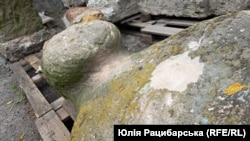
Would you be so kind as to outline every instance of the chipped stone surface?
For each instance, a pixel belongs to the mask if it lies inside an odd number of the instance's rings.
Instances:
[[[78,115],[71,134],[71,140],[100,140],[113,138],[113,124],[120,124],[209,124],[250,124],[249,112],[250,66],[249,58],[250,30],[250,14],[246,11],[241,11],[198,23],[182,31],[177,34],[157,43],[142,51],[129,56],[122,60],[116,59],[120,62],[118,67],[123,66],[116,75],[115,72],[109,74],[115,74],[103,83],[101,85],[89,84],[84,81],[79,81],[78,86],[63,87],[60,89],[62,94],[77,100],[73,101],[78,108]],[[155,73],[155,71],[167,70],[174,66],[169,65],[158,67],[165,63],[170,64],[178,60],[183,66],[187,65],[187,70],[197,66],[198,70],[188,71],[182,71],[185,73],[180,73],[175,70],[169,74],[177,75],[171,78],[176,79],[180,77],[187,82],[183,85],[175,86],[173,90],[170,86],[161,86],[160,89],[155,89],[156,85],[152,85],[153,78],[161,77],[164,72],[160,73]],[[231,86],[245,86],[236,89],[232,95],[226,95],[225,92],[228,88],[235,88]],[[191,80],[184,79],[191,79],[185,75],[196,75],[195,79]],[[161,83],[166,83],[164,78]],[[179,82],[173,79],[173,83]],[[231,85],[235,83],[243,85]],[[117,69],[112,65],[114,71]],[[100,67],[99,71],[103,70]]]
[[[44,29],[29,35],[23,36],[9,41],[3,42],[5,43],[0,43],[0,54],[6,59],[11,62],[17,61],[22,58],[28,55],[41,50],[43,43],[50,38],[56,33],[51,30],[44,30]]]
[[[185,91],[189,83],[195,82],[194,83],[198,81],[199,77],[203,72],[203,68],[204,64],[200,62],[199,61],[199,57],[197,57],[193,59],[191,59],[188,55],[189,52],[185,52],[182,54],[178,54],[180,55],[173,56],[157,65],[155,70],[153,71],[150,84],[151,87],[155,89],[168,89],[168,90],[181,92]]]
[[[121,0],[97,0],[99,1],[93,0],[88,0],[88,2],[87,6],[89,7],[93,7],[98,9],[102,11],[108,21],[112,22],[116,22],[130,16],[134,14],[139,13],[139,9],[137,4],[138,2],[138,0],[125,0],[127,1]]]

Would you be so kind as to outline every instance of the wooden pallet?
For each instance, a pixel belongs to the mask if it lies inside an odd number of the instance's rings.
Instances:
[[[67,100],[62,97],[57,98],[56,100],[50,103],[48,101],[44,96],[44,94],[38,89],[37,84],[42,80],[44,80],[41,73],[37,73],[31,77],[27,72],[31,69],[38,70],[40,63],[40,59],[38,58],[42,55],[38,54],[33,54],[28,56],[21,60],[10,65],[12,70],[16,76],[20,86],[24,91],[28,100],[33,108],[36,118],[35,123],[38,130],[41,136],[44,141],[68,141],[70,135],[70,131],[64,123],[69,119],[75,120],[76,116],[76,111],[74,107],[71,102]]]
[[[176,18],[170,19],[172,18],[164,18],[155,20],[141,21],[141,16],[140,14],[129,18],[122,21],[121,20],[121,24],[126,24],[132,27],[135,27],[140,28],[140,32],[143,33],[148,33],[146,34],[165,36],[170,36],[175,34],[185,29],[186,28],[199,22],[198,20],[177,19]]]

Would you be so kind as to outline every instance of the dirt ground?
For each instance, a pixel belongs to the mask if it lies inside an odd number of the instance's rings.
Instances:
[[[26,98],[21,94],[18,89],[19,85],[9,66],[8,62],[6,62],[6,60],[0,56],[0,113],[1,111],[0,118],[0,141],[42,141],[42,140],[38,131],[34,123],[35,117],[33,110],[30,104]]]

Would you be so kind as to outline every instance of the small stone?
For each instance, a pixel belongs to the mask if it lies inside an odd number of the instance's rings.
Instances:
[[[225,97],[220,96],[216,98],[220,99],[218,100],[225,100]]]
[[[194,113],[194,109],[192,109],[191,108],[190,113]]]
[[[87,22],[95,20],[102,20],[104,17],[103,13],[100,10],[88,7],[75,7],[73,8],[69,8],[65,13],[63,18],[62,19],[65,25],[65,27],[69,27],[70,25],[82,22]]]
[[[216,108],[213,107],[211,107],[207,109],[209,110],[207,111],[212,111]]]
[[[201,121],[201,125],[202,124],[204,125],[209,124],[209,120],[207,118],[203,118]]]
[[[209,41],[209,44],[212,44],[213,42],[214,41]]]
[[[240,32],[245,32],[245,29],[241,29]]]

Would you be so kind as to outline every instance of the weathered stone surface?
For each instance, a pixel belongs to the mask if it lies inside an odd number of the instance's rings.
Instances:
[[[1,1],[0,8],[0,42],[3,42],[11,40],[24,35],[29,35],[35,32],[40,30],[42,27],[42,22],[40,17],[39,16],[37,11],[33,8],[32,4],[32,0],[3,0],[5,1]]]
[[[22,58],[28,55],[41,50],[42,47],[44,42],[50,38],[51,38],[53,34],[55,34],[56,33],[52,31],[54,30],[45,30],[43,29],[30,35],[23,36],[9,41],[3,42],[5,43],[0,43],[0,54],[4,56],[5,58],[11,62],[17,61]]]
[[[120,33],[118,29],[111,23],[104,21],[97,20],[84,24],[76,24],[69,27],[65,30],[54,36],[45,44],[43,48],[42,67],[43,72],[46,78],[52,86],[57,87],[64,87],[72,85],[81,79],[87,79],[89,71],[94,71],[95,65],[97,65],[110,53],[115,51],[119,48],[121,44]]]
[[[61,0],[32,0],[34,6],[37,10],[37,11],[41,12],[43,11],[47,13],[53,13],[53,14],[61,12],[64,8],[64,6]]]
[[[89,0],[61,0],[63,3],[65,7],[73,7],[82,6],[86,6],[86,5],[88,1]]]
[[[89,75],[89,79],[81,80],[75,85],[60,87],[62,94],[70,98],[78,108],[78,115],[71,134],[71,141],[96,140],[109,140],[113,138],[113,124],[205,124],[209,123],[214,124],[250,124],[249,110],[250,94],[249,81],[250,83],[250,60],[249,56],[250,50],[249,46],[250,42],[250,11],[241,11],[241,12],[229,14],[199,23],[184,30],[179,33],[164,40],[138,53],[131,55],[124,55],[124,57],[118,57],[106,58],[108,63]],[[65,60],[65,56],[58,56],[53,59],[61,60]],[[59,68],[53,71],[60,71]]]
[[[164,15],[171,16],[184,17],[203,18],[207,18],[208,16],[215,15],[221,15],[226,14],[230,12],[233,12],[241,10],[248,9],[250,5],[250,1],[248,0],[194,0],[190,1],[182,0],[154,0],[156,1],[148,0],[141,0],[139,3],[140,10],[144,12],[149,13],[153,15]]]
[[[122,44],[124,48],[130,52],[137,52],[142,50],[148,47],[152,44],[152,40],[153,40],[151,36],[149,35],[150,36],[145,35],[143,38],[143,35],[134,35],[126,33],[122,33]]]
[[[195,0],[191,1],[183,0],[153,0],[155,1],[149,0],[141,0],[139,3],[140,10],[146,13],[149,13],[153,15],[165,15],[169,16],[186,17],[191,17],[202,18],[206,17],[210,14],[209,9],[209,0]]]
[[[250,0],[210,0],[210,11],[212,11],[211,14],[217,15],[221,15],[240,10],[249,9],[250,7]]]
[[[138,0],[125,0],[127,1],[121,0],[97,0],[99,1],[93,0],[89,0],[87,6],[89,7],[93,7],[101,10],[104,14],[107,20],[112,22],[116,22],[126,17],[130,16],[139,12],[138,5],[137,6]]]
[[[86,23],[95,20],[103,20],[104,16],[102,12],[99,10],[94,8],[86,7],[73,7],[75,8],[71,8],[67,9],[62,19],[65,25],[65,27],[68,27],[73,24],[80,23]]]

